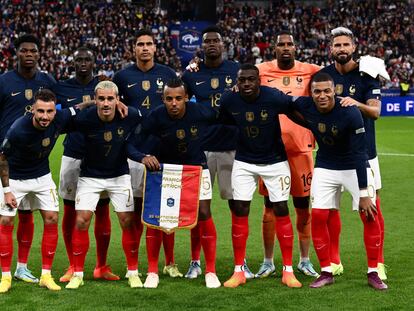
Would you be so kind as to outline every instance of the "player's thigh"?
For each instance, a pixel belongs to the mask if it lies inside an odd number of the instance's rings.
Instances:
[[[352,198],[352,209],[357,212],[359,209],[360,190],[356,170],[345,170],[341,172],[342,182],[345,189],[351,194]],[[368,193],[373,203],[375,204],[376,195],[375,186],[375,181],[372,172],[371,168],[367,168],[367,187]]]
[[[310,195],[310,190],[312,178],[313,170],[313,160],[312,153],[299,153],[295,154],[288,154],[288,159],[291,175],[291,187],[290,194],[295,197],[306,197]]]
[[[269,195],[269,200],[272,202],[277,202],[288,201],[289,197],[291,185],[291,181],[289,165],[287,161],[284,161],[273,164],[263,165],[257,166],[259,174],[263,181],[268,191]]]
[[[259,173],[255,172],[256,166],[245,162],[235,160],[233,166],[232,175],[232,179],[233,199],[243,201],[251,201],[257,185],[258,174]]]
[[[212,184],[214,184],[217,172],[217,157],[216,152],[209,151],[205,151],[205,157],[206,155],[208,169],[210,173],[211,177]]]
[[[128,163],[130,172],[131,180],[131,184],[134,198],[142,198],[143,196],[144,177],[145,171],[145,166],[141,163],[128,159]]]
[[[77,210],[90,211],[94,212],[96,210],[96,206],[98,202],[102,192],[106,190],[105,185],[105,179],[85,177],[79,177],[78,181],[76,197],[75,202],[75,209]]]
[[[234,163],[235,151],[226,151],[224,152],[217,152],[217,179],[219,187],[220,195],[222,199],[229,200],[233,199],[232,192],[231,180],[233,164]]]
[[[199,194],[199,200],[211,200],[212,198],[212,186],[211,177],[208,169],[203,169],[201,178]]]
[[[312,208],[325,209],[340,209],[340,203],[342,183],[342,179],[339,173],[340,171],[321,168],[315,168],[313,173],[313,177],[311,187],[311,200]]]
[[[62,198],[66,200],[75,201],[76,195],[77,186],[80,170],[81,160],[65,156],[62,157],[60,172],[59,190],[59,194]]]
[[[113,178],[106,179],[106,188],[112,203],[114,207],[115,212],[120,213],[124,213],[124,212],[128,213],[134,211],[134,206],[133,193],[131,185],[131,176],[128,174],[126,174],[121,176]]]
[[[374,180],[375,189],[378,190],[382,188],[382,184],[381,177],[380,168],[379,164],[378,157],[375,157],[375,158],[368,160],[373,174]]]

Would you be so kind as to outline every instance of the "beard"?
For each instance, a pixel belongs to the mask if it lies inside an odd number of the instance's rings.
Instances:
[[[343,65],[349,62],[352,58],[352,54],[346,55],[348,56],[344,57],[341,56],[345,54],[341,54],[340,56],[338,55],[334,55],[333,57],[335,61],[342,65]]]

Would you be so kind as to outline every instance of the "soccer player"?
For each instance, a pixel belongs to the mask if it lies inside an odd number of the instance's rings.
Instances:
[[[39,89],[44,88],[50,89],[56,82],[51,75],[41,72],[38,67],[40,42],[36,37],[30,34],[21,35],[14,43],[17,57],[17,68],[7,72],[0,76],[0,141],[2,142],[8,130],[15,120],[23,115],[31,113],[33,101],[33,96]],[[27,200],[23,199],[21,203],[26,209],[17,211],[19,220],[17,230],[18,252],[17,267],[14,276],[17,279],[36,284],[39,280],[31,272],[27,267],[28,258],[33,238],[34,230],[33,216]]]
[[[283,142],[285,146],[291,174],[291,192],[296,213],[296,228],[299,236],[300,260],[297,269],[306,275],[317,277],[318,275],[309,259],[311,236],[309,201],[309,193],[313,170],[313,159],[312,150],[314,146],[314,139],[311,132],[293,122],[285,115],[279,115]],[[302,62],[295,60],[296,47],[292,34],[288,32],[282,32],[276,36],[275,50],[276,60],[262,63],[258,65],[261,84],[279,89],[286,94],[294,96],[304,96],[309,95],[309,82],[313,74],[320,70],[319,66]],[[259,278],[267,277],[275,271],[273,260],[273,254],[275,235],[275,220],[266,189],[260,179],[259,184],[259,191],[264,197],[265,204],[262,227],[265,258],[258,272],[255,276]]]
[[[190,99],[194,94],[197,102],[201,103],[217,111],[220,105],[220,99],[223,92],[231,89],[235,84],[239,67],[238,63],[231,61],[223,60],[222,56],[224,49],[221,33],[219,28],[215,26],[211,26],[203,30],[202,35],[202,49],[204,53],[204,62],[198,63],[196,70],[188,71],[184,72],[182,79],[187,84]],[[218,184],[221,198],[228,201],[229,207],[232,212],[234,203],[231,188],[231,172],[234,160],[237,133],[227,128],[220,126],[216,126],[211,128],[206,134],[205,149],[207,158],[207,162],[213,184],[217,176]],[[200,261],[200,253],[201,247],[199,225],[191,230],[191,254],[192,258],[189,269],[184,277],[192,279],[201,274]],[[245,264],[244,266],[246,277],[253,278],[254,276]]]
[[[380,226],[375,205],[375,190],[373,177],[367,161],[365,149],[366,144],[364,123],[360,111],[354,106],[345,107],[341,106],[347,99],[335,99],[335,86],[332,78],[328,73],[320,72],[313,76],[311,82],[311,92],[312,98],[302,97],[295,101],[294,107],[299,113],[305,124],[313,133],[318,143],[319,148],[317,153],[314,174],[311,187],[312,207],[312,237],[315,250],[321,266],[321,275],[315,281],[310,284],[310,288],[318,288],[335,283],[331,264],[329,223],[333,210],[338,210],[340,206],[341,187],[343,187],[349,191],[353,198],[353,210],[359,210],[364,227],[364,241],[368,262],[368,285],[381,291],[388,288],[379,277],[377,271],[380,243]]]
[[[268,190],[270,205],[276,218],[276,228],[283,259],[283,270],[282,283],[289,287],[302,287],[301,283],[295,277],[292,266],[293,238],[293,230],[287,205],[290,189],[290,175],[289,166],[281,135],[278,113],[289,113],[293,98],[275,89],[260,85],[259,72],[258,68],[250,64],[243,64],[238,72],[237,83],[239,93],[228,92],[222,96],[220,110],[220,120],[226,124],[236,125],[239,131],[235,159],[232,172],[231,180],[233,192],[234,206],[232,217],[232,237],[235,267],[232,277],[224,283],[224,287],[236,287],[245,283],[246,279],[242,269],[246,248],[246,244],[249,232],[248,219],[250,205],[257,183],[258,177],[262,178]]]
[[[216,275],[215,265],[216,253],[216,242],[217,238],[215,226],[211,215],[210,206],[212,194],[211,180],[202,146],[203,140],[203,134],[209,124],[217,120],[215,111],[201,104],[195,103],[188,104],[188,96],[186,88],[180,79],[170,80],[165,86],[163,98],[165,106],[161,106],[152,111],[143,122],[141,135],[151,133],[160,139],[160,149],[156,156],[146,155],[141,154],[142,162],[151,170],[159,170],[159,162],[173,164],[199,165],[203,167],[202,178],[200,185],[198,224],[201,235],[201,242],[206,262],[205,284],[207,288],[216,288],[222,286]],[[159,282],[158,271],[158,259],[162,236],[162,231],[151,228],[147,228],[148,275],[144,284],[145,288],[156,288]]]
[[[84,150],[84,139],[82,134],[78,132],[72,132],[66,135],[64,143],[64,149],[61,166],[60,175],[59,193],[64,202],[64,213],[62,223],[62,231],[69,262],[69,267],[64,275],[60,278],[60,282],[68,282],[72,276],[74,271],[72,251],[72,234],[75,224],[76,219],[75,202],[76,188],[80,170],[80,165]],[[53,89],[57,97],[57,103],[64,108],[71,107],[79,103],[93,100],[94,96],[94,89],[99,81],[98,77],[94,78],[93,73],[95,58],[93,52],[89,49],[85,47],[80,47],[75,51],[74,56],[75,77],[58,83]],[[109,199],[105,198],[100,200],[95,211],[96,218],[94,231],[96,240],[97,261],[94,271],[94,278],[109,280],[119,280],[118,276],[113,274],[106,262],[111,232],[111,225],[109,213]]]
[[[62,289],[54,281],[51,275],[51,270],[58,240],[58,219],[59,203],[54,182],[50,173],[48,157],[60,133],[66,130],[71,125],[72,115],[76,112],[73,108],[56,112],[55,103],[57,98],[49,89],[42,89],[36,93],[34,97],[33,112],[25,115],[17,119],[7,133],[1,148],[0,161],[0,172],[4,195],[4,204],[0,210],[0,251],[2,274],[2,279],[0,285],[0,293],[6,293],[11,287],[11,276],[10,269],[13,253],[13,224],[17,209],[28,208],[19,204],[23,199],[30,200],[30,206],[31,210],[39,209],[43,219],[44,226],[41,250],[42,258],[42,271],[39,285],[54,291]]]
[[[380,85],[378,80],[364,73],[359,71],[359,64],[352,58],[356,48],[353,32],[348,29],[343,27],[339,27],[332,30],[331,35],[332,35],[330,47],[334,63],[321,70],[327,73],[333,78],[335,85],[335,95],[346,98],[341,103],[345,106],[356,106],[361,111],[364,121],[366,133],[368,159],[375,178],[376,200],[377,216],[379,220],[381,228],[381,238],[380,255],[378,263],[378,273],[382,280],[386,280],[383,251],[384,235],[384,221],[380,206],[379,188],[381,190],[381,177],[376,149],[375,130],[375,120],[380,117],[381,104]],[[330,229],[333,242],[331,246],[333,270],[334,274],[339,274],[343,273],[343,268],[339,254],[339,238],[341,227],[339,212],[330,224]]]
[[[76,128],[83,134],[85,142],[84,156],[82,160],[80,176],[78,180],[76,199],[76,224],[73,232],[72,243],[74,270],[73,276],[65,287],[69,289],[77,289],[84,284],[83,279],[83,272],[86,255],[89,248],[89,238],[88,229],[94,212],[102,192],[107,192],[117,214],[122,230],[122,245],[126,257],[128,269],[128,282],[131,288],[143,287],[138,275],[138,244],[133,216],[134,207],[132,197],[131,180],[128,167],[126,148],[126,139],[141,121],[141,113],[136,109],[129,106],[127,118],[122,118],[115,108],[119,101],[117,85],[110,81],[102,81],[95,86],[95,106],[77,115],[75,122]]]
[[[167,81],[176,77],[176,73],[169,67],[154,62],[154,55],[156,51],[156,46],[153,34],[149,29],[141,29],[136,33],[135,52],[136,63],[131,65],[115,74],[113,81],[119,88],[120,96],[125,104],[132,107],[139,108],[144,118],[148,115],[147,114],[158,106],[162,105],[162,94],[164,85]],[[137,231],[139,243],[142,233],[143,227],[141,220],[143,185],[144,164],[128,160],[129,164],[134,197],[135,211],[135,221],[139,227]],[[163,274],[168,274],[172,277],[183,277],[175,263],[174,254],[174,233],[170,234],[163,233],[163,241],[165,256],[165,266],[163,270]],[[139,142],[139,146],[142,150],[144,143],[150,150],[152,145],[157,144],[151,139],[146,139],[146,142]]]

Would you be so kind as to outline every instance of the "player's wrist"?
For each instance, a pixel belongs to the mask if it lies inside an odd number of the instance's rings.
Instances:
[[[10,193],[11,191],[10,187],[4,187],[3,189],[3,193],[6,194],[6,193]]]
[[[367,189],[360,189],[360,196],[361,198],[365,197],[369,197],[369,194]]]

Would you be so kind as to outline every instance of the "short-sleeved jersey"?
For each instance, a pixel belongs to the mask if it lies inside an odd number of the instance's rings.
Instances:
[[[11,179],[20,179],[24,180],[28,179],[37,178],[50,173],[48,157],[60,134],[73,128],[73,117],[76,113],[75,109],[71,108],[57,111],[55,118],[46,129],[40,130],[34,127],[33,122],[33,116],[31,113],[18,118],[13,124],[7,133],[2,145],[2,152],[6,155],[9,165],[9,173]]]
[[[72,78],[67,80],[58,82],[52,89],[56,95],[57,99],[57,104],[60,104],[62,108],[68,108],[80,103],[94,99],[94,91],[95,87],[99,82],[98,78],[94,78],[86,85],[80,84],[76,78]],[[75,131],[67,134],[64,141],[64,155],[73,158],[80,159],[83,157],[84,147],[84,140],[83,135],[79,132]]]
[[[227,92],[222,96],[219,117],[220,122],[236,126],[239,131],[235,159],[248,163],[259,164],[272,164],[287,160],[286,154],[282,140],[278,114],[289,112],[292,107],[292,102],[293,98],[276,89],[270,88],[265,86],[261,86],[259,96],[252,102],[248,102],[243,99],[239,93]]]
[[[56,82],[54,78],[51,75],[38,71],[32,79],[26,79],[19,74],[16,69],[11,71],[7,72],[0,76],[0,140],[2,142],[8,130],[15,120],[24,115],[31,113],[32,106],[34,99],[34,95],[39,89],[44,88],[51,89]]]
[[[215,111],[198,103],[186,103],[186,111],[184,115],[181,119],[172,119],[168,114],[167,109],[163,106],[158,107],[149,114],[147,118],[143,121],[141,135],[146,135],[150,133],[158,138],[160,143],[158,152],[156,155],[159,161],[163,163],[194,165],[199,165],[206,169],[207,167],[206,158],[203,149],[203,134],[208,126],[215,122],[217,115]],[[134,145],[138,150],[140,146]]]
[[[319,147],[316,157],[315,167],[319,167],[334,170],[341,170],[356,169],[360,188],[365,188],[367,184],[366,174],[367,158],[365,151],[365,134],[364,123],[360,111],[355,107],[341,107],[337,98],[333,110],[328,113],[320,113],[317,109],[311,97],[300,97],[294,103],[294,109],[298,111],[304,118],[309,128],[314,135]]]
[[[364,104],[370,99],[376,99],[381,100],[380,85],[379,81],[366,74],[359,71],[359,67],[357,67],[353,70],[343,75],[338,72],[335,67],[335,64],[331,64],[320,71],[325,72],[332,76],[335,84],[335,95],[344,97],[348,96]],[[375,122],[374,120],[363,115],[366,133],[367,145],[367,153],[369,159],[375,158],[377,154],[376,150],[375,127]]]
[[[140,111],[132,107],[129,108],[127,117],[123,119],[116,113],[115,118],[110,122],[103,122],[98,116],[96,106],[93,106],[79,113],[75,119],[75,126],[84,136],[85,142],[84,155],[81,164],[81,171],[80,176],[84,177],[101,178],[113,178],[129,173],[127,158],[127,150],[126,141],[129,135],[141,122],[141,116]]]
[[[283,70],[278,67],[277,60],[266,62],[257,65],[261,82],[260,84],[278,89],[286,94],[294,96],[309,96],[309,85],[312,75],[322,69],[319,66],[312,64],[295,61],[293,67],[288,70]],[[289,154],[309,152],[314,148],[314,139],[312,134],[309,130],[302,127],[293,122],[286,115],[279,115],[279,117],[282,133],[282,137],[287,153]]]
[[[224,60],[219,67],[215,68],[206,67],[204,63],[199,63],[199,72],[193,72],[185,71],[182,78],[188,87],[189,96],[195,96],[197,102],[218,111],[220,104],[220,100],[223,93],[230,90],[236,84],[237,78],[237,73],[240,67],[239,63],[231,61]],[[234,150],[236,146],[235,145],[237,132],[217,126],[215,127],[211,127],[207,133],[205,133],[205,150],[212,151],[223,151]]]
[[[124,104],[134,107],[139,109],[144,117],[153,109],[163,104],[162,100],[162,96],[164,85],[168,81],[177,77],[176,73],[169,67],[155,63],[152,69],[145,72],[141,71],[135,63],[119,71],[114,76],[113,81],[118,87],[120,96]]]

